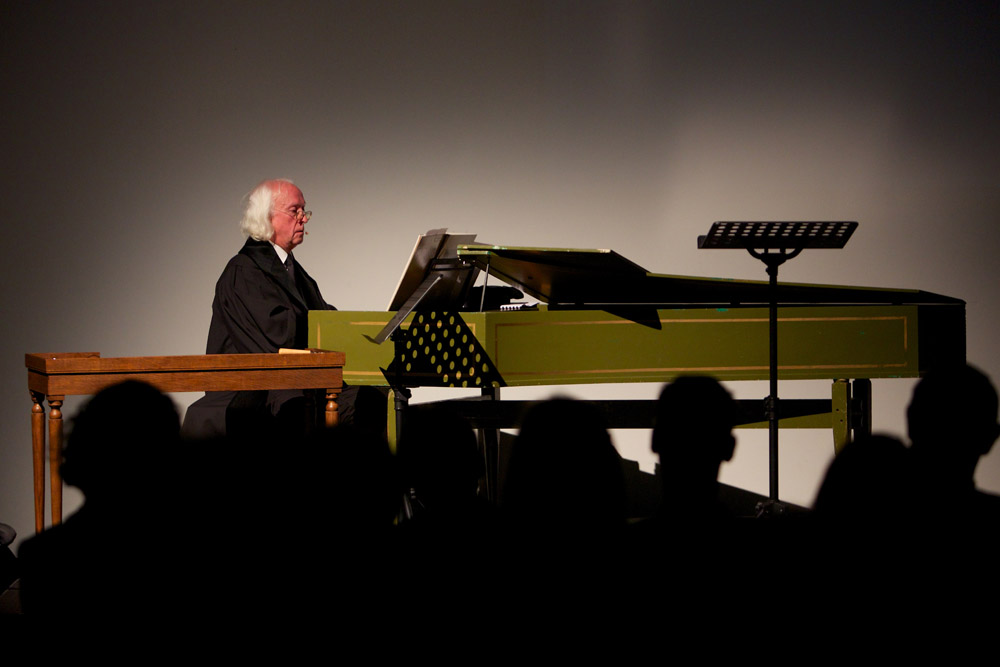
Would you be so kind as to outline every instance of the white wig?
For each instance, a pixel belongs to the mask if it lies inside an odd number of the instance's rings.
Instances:
[[[270,219],[275,196],[280,193],[282,184],[293,184],[290,179],[274,179],[261,182],[247,195],[247,205],[240,223],[240,228],[243,234],[258,241],[269,241],[272,237],[274,232]]]

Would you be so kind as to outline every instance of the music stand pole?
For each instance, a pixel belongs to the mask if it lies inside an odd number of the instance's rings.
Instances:
[[[769,281],[769,395],[765,401],[765,408],[768,415],[769,431],[769,498],[773,501],[778,501],[779,462],[778,448],[779,436],[778,360],[778,339],[777,316],[778,299],[777,285],[778,267],[786,261],[798,255],[803,248],[797,248],[790,251],[782,249],[777,252],[760,252],[750,247],[750,254],[765,263]]]
[[[780,415],[778,393],[778,347],[777,328],[778,288],[778,267],[786,261],[795,257],[807,248],[843,248],[859,223],[852,221],[812,221],[808,222],[715,222],[707,235],[698,237],[698,248],[743,248],[754,257],[765,263],[769,279],[769,395],[765,402],[769,428],[769,497],[772,506],[779,503],[779,425]]]

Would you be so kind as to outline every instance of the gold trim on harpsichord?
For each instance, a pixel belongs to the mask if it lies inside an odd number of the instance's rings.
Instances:
[[[376,321],[354,321],[346,323],[350,326],[374,326],[383,327],[387,323]],[[411,326],[411,321],[405,321],[400,324],[400,329],[407,329]],[[471,323],[465,322],[474,335],[476,335],[476,327],[475,323]],[[431,317],[433,317],[435,313],[430,313]],[[319,336],[319,331],[317,331],[317,336]]]
[[[345,323],[349,326],[376,326],[380,328],[385,326],[385,321],[380,321],[368,320],[366,321],[353,321]],[[317,343],[316,347],[322,348],[322,331],[320,327],[316,327],[316,335]],[[409,321],[405,321],[400,324],[400,329],[407,330],[411,324]],[[476,334],[476,327],[474,323],[467,325],[475,336]],[[371,373],[374,375],[381,376],[381,373]],[[364,373],[356,372],[360,375]]]
[[[605,365],[621,351],[602,354],[602,340],[595,341],[592,348],[574,359],[573,363],[542,368],[524,368],[520,362],[523,352],[504,332],[513,332],[528,327],[541,332],[546,327],[568,328],[610,324],[637,327],[636,322],[610,314],[606,319],[593,318],[520,321],[501,321],[493,324],[488,348],[495,365],[508,384],[518,384],[518,379],[550,377],[578,378],[574,382],[591,378],[597,381],[616,376],[632,376],[636,377],[667,376],[690,372],[747,374],[766,371],[768,367],[762,360],[743,364],[669,364],[651,366]],[[874,363],[860,354],[855,361],[818,360],[814,363],[783,363],[778,366],[780,373],[829,372],[874,371],[878,374],[897,374],[909,371],[918,372],[917,360],[910,358],[909,329],[916,322],[912,315],[872,315],[827,316],[797,315],[778,316],[779,325],[799,324],[814,325],[852,323],[860,325],[855,331],[856,336],[864,336],[869,332],[862,328],[865,323],[881,323],[874,335],[881,337],[887,350],[895,348],[897,353],[882,361]],[[723,314],[719,317],[661,317],[656,320],[664,333],[673,325],[713,325],[734,324],[755,326],[766,325],[768,318],[754,314],[748,317],[734,317]],[[815,349],[823,349],[824,340],[819,339],[806,345]],[[545,335],[533,335],[539,345]],[[616,345],[628,345],[630,341],[615,341]],[[556,354],[552,360],[556,362],[560,355]],[[566,338],[560,333],[557,338]]]
[[[508,372],[504,377],[558,374],[571,375],[630,373],[690,373],[699,372],[704,373],[742,371],[767,371],[769,367],[765,365],[749,365],[747,366],[713,367],[698,366],[690,367],[633,368],[608,369],[527,371]],[[849,368],[854,369],[864,368],[871,369],[894,368],[905,368],[909,365],[905,363],[896,364],[873,364],[809,365],[779,365],[779,370],[832,370]]]
[[[894,316],[802,317],[779,317],[777,322],[823,322],[846,321],[885,321],[898,320],[903,323],[903,349],[908,350],[908,316],[904,315]],[[594,320],[539,322],[517,322],[499,323],[494,326],[497,330],[508,327],[557,326],[608,325],[634,325],[635,323],[626,319]],[[659,319],[659,324],[683,324],[694,323],[701,324],[732,323],[766,323],[770,320],[765,317],[758,318],[691,318]],[[474,330],[474,325],[469,324],[470,328]]]

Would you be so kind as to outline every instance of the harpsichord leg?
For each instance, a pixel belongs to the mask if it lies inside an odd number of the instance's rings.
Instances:
[[[486,475],[486,496],[492,502],[497,504],[499,497],[498,480],[499,474],[500,442],[500,430],[496,428],[485,428],[480,425],[479,432],[480,443],[484,459]],[[481,391],[482,399],[488,401],[500,401],[500,387],[482,387]]]
[[[840,379],[833,382],[831,410],[835,453],[839,454],[848,443],[857,438],[871,434],[872,387],[870,379]]]
[[[850,404],[851,427],[855,438],[862,436],[870,436],[872,431],[872,384],[870,379],[855,379],[852,384],[852,400]]]
[[[833,441],[835,454],[839,454],[850,440],[851,433],[850,426],[850,414],[851,384],[849,379],[835,379],[832,384],[832,395],[831,410],[833,433]]]

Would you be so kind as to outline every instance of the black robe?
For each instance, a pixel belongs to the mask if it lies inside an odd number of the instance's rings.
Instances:
[[[216,286],[206,354],[275,353],[281,348],[305,348],[308,343],[308,310],[335,309],[325,302],[316,283],[295,259],[291,276],[269,242],[248,239],[240,252],[229,261]],[[265,401],[271,414],[278,415],[282,406],[292,399],[303,396],[301,391],[272,391],[266,392],[209,392],[188,408],[182,431],[187,438],[210,438],[225,435],[227,431],[227,411],[231,431],[234,412],[245,413],[261,410]]]

